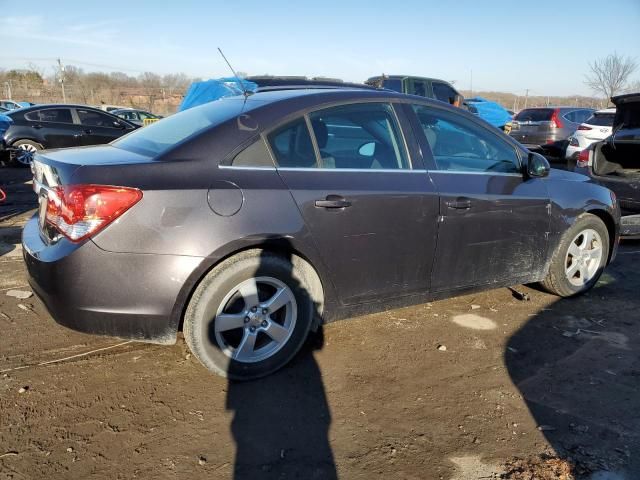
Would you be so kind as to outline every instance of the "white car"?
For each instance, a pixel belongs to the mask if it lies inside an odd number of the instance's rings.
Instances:
[[[565,159],[572,159],[577,157],[579,153],[593,143],[600,141],[611,135],[612,131],[612,127],[616,110],[614,107],[595,111],[592,116],[583,123],[579,125],[578,129],[568,138],[569,143],[566,150]]]

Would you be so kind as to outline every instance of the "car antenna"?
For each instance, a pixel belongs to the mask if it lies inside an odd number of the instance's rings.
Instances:
[[[237,74],[236,72],[231,65],[222,51],[220,47],[218,47],[218,50],[221,55],[229,67],[239,84],[245,98],[252,94],[245,86],[244,83]]]

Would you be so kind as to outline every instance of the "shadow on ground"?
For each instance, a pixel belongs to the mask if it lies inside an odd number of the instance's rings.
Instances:
[[[638,293],[640,285],[640,243],[632,243],[633,248],[623,250],[617,259],[615,271],[606,270],[597,286],[588,294],[579,298],[559,300],[536,315],[510,338],[505,354],[505,360],[511,378],[522,394],[540,429],[558,455],[572,465],[573,473],[579,478],[597,471],[613,471],[624,472],[626,478],[640,478],[640,297]]]
[[[307,346],[293,363],[273,375],[259,380],[243,383],[230,382],[227,395],[227,409],[234,412],[231,431],[236,444],[236,454],[233,479],[238,480],[261,478],[266,479],[291,478],[329,480],[338,478],[328,435],[331,417],[319,367],[310,350],[322,348],[323,338],[321,332],[312,337]]]

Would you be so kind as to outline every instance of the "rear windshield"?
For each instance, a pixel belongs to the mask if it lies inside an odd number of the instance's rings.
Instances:
[[[143,155],[152,157],[160,155],[175,145],[209,128],[220,124],[237,116],[243,111],[248,111],[248,102],[246,105],[243,97],[234,97],[215,101],[180,112],[144,127],[138,129],[133,132],[114,141],[111,145]]]
[[[541,109],[527,109],[523,110],[516,115],[514,119],[522,122],[529,121],[533,122],[546,121],[550,121],[554,111],[554,109],[547,109],[543,108]]]
[[[614,113],[594,113],[585,123],[590,125],[612,127],[615,115]]]

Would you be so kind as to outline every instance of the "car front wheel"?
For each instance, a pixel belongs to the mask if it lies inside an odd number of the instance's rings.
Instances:
[[[569,297],[586,292],[596,284],[607,262],[609,250],[609,235],[606,226],[601,219],[591,214],[583,214],[563,236],[559,246],[553,256],[548,274],[542,283],[543,287],[550,292],[563,297]]]
[[[268,375],[288,363],[304,343],[312,324],[316,308],[309,280],[309,265],[297,258],[293,259],[258,250],[250,250],[225,260],[206,275],[195,290],[185,313],[183,331],[185,339],[191,350],[204,366],[215,373],[236,380],[248,380]]]

